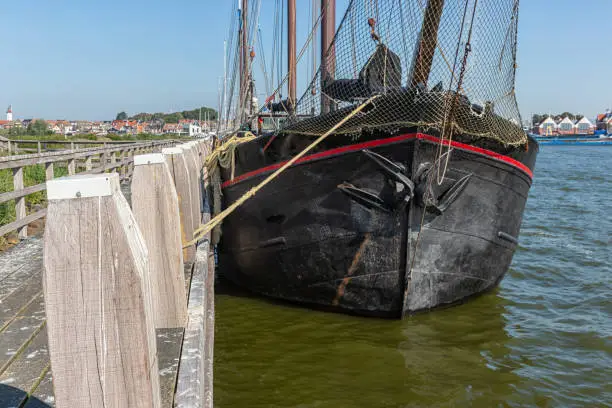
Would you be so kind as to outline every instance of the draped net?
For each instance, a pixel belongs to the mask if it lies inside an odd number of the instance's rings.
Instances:
[[[354,134],[376,129],[394,130],[416,126],[421,131],[436,131],[444,137],[460,134],[480,138],[494,139],[508,146],[522,145],[527,142],[515,96],[516,49],[518,16],[518,0],[351,0],[332,43],[307,89],[298,101],[282,131],[313,136],[325,133],[358,105],[374,95],[379,95],[372,108],[350,120],[339,129],[337,133]]]

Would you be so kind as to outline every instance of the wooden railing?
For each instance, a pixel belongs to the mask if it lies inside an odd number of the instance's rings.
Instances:
[[[68,175],[73,175],[78,173],[91,174],[117,170],[122,180],[131,177],[133,170],[133,155],[161,151],[162,148],[174,146],[177,142],[173,140],[138,142],[94,142],[32,141],[10,140],[2,142],[8,145],[10,155],[15,153],[15,147],[20,143],[38,144],[39,153],[0,157],[0,170],[8,169],[12,170],[13,191],[0,193],[0,204],[10,201],[15,199],[15,221],[0,226],[0,237],[10,232],[17,230],[21,239],[27,238],[27,225],[46,216],[46,208],[27,214],[26,205],[26,197],[31,194],[46,190],[46,182],[26,187],[24,183],[24,170],[27,166],[44,165],[46,181],[54,178],[54,165],[61,164],[66,167]],[[50,151],[42,151],[42,143],[61,144],[71,144],[72,148],[68,150]],[[78,149],[74,147],[86,144],[96,144],[101,146]]]
[[[109,141],[87,140],[80,140],[76,141],[70,140],[38,140],[16,139],[9,139],[1,138],[0,143],[2,148],[7,150],[9,155],[15,155],[21,153],[35,152],[40,153],[53,150],[72,150],[89,147],[104,147],[104,148],[115,145],[130,145],[138,142],[130,141]]]

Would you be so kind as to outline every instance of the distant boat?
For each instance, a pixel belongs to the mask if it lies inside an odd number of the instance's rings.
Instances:
[[[557,136],[553,137],[548,136],[532,135],[532,137],[538,141],[539,145],[547,145],[584,146],[589,146],[612,145],[612,136],[604,135],[588,135],[588,137],[575,136],[569,136],[569,135],[561,137]]]

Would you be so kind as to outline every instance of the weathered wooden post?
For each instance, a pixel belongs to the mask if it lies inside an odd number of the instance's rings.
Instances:
[[[154,153],[134,156],[135,169],[131,186],[132,208],[134,215],[147,246],[149,254],[149,273],[145,278],[152,292],[154,324],[156,328],[165,328],[184,327],[187,319],[187,305],[184,272],[180,218],[178,197],[170,171],[162,153]]]
[[[179,210],[181,222],[181,236],[183,245],[192,240],[194,231],[194,225],[192,203],[192,196],[191,177],[184,151],[179,148],[165,148],[162,151],[168,164],[177,193],[179,204]],[[183,249],[183,257],[185,262],[193,262],[195,259],[195,246],[191,245]]]
[[[52,180],[54,177],[54,164],[53,162],[49,162],[45,164],[45,175],[46,181]]]
[[[76,163],[74,158],[72,158],[68,160],[68,165],[67,167],[69,176],[70,175],[75,175],[76,171]]]
[[[187,144],[183,144],[178,146],[180,148],[184,151],[190,176],[190,183],[192,206],[193,215],[194,231],[200,226],[201,220],[201,201],[200,184],[201,180],[200,173],[200,168],[195,155],[195,151],[192,145]]]
[[[110,162],[114,167],[111,168],[111,172],[112,172],[116,171],[116,160],[117,162],[116,151],[115,153],[114,151],[110,153]]]
[[[79,175],[48,181],[47,188],[49,202],[44,242],[44,270],[43,282],[49,349],[57,408],[87,407],[98,408],[139,407],[161,407],[155,333],[151,312],[150,291],[143,289],[144,278],[148,273],[148,256],[145,244],[128,204],[120,191],[118,174]]]
[[[133,159],[134,153],[134,149],[130,148],[127,151],[127,157],[128,161],[127,170],[127,176],[131,179],[133,175],[134,166]]]
[[[120,152],[121,164],[122,162],[120,169],[120,175],[121,179],[125,179],[127,175],[127,167],[124,161],[127,159],[127,154],[124,148]]]
[[[24,180],[23,167],[13,168],[13,183],[14,191],[18,191],[24,189]],[[25,196],[15,199],[16,222],[26,217],[26,207]],[[26,225],[17,230],[19,239],[23,239],[27,238],[28,227]]]

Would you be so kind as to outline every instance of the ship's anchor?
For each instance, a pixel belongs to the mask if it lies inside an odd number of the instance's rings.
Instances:
[[[366,149],[362,151],[368,158],[378,165],[380,170],[389,178],[391,189],[385,188],[381,193],[381,197],[346,182],[337,186],[341,191],[346,194],[359,203],[369,208],[374,208],[386,212],[396,211],[404,208],[410,201],[414,197],[415,185],[406,174],[406,170],[402,165],[393,162],[381,155]]]
[[[465,188],[472,177],[472,173],[466,175],[454,183],[448,190],[441,194],[437,194],[431,181],[429,176],[432,169],[431,163],[422,163],[419,167],[416,173],[415,178],[417,182],[415,190],[418,202],[427,211],[439,215],[446,211],[451,204],[458,198]]]

